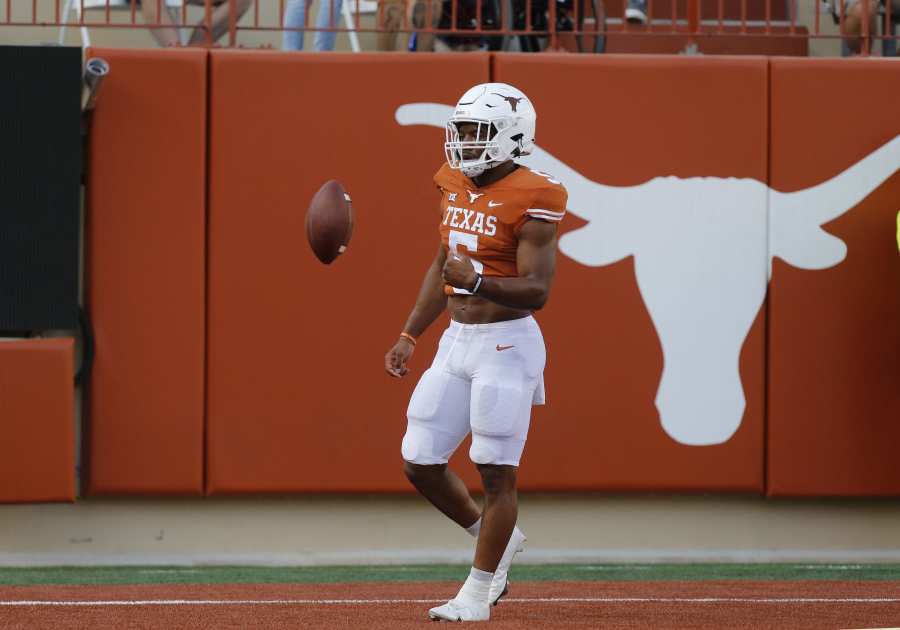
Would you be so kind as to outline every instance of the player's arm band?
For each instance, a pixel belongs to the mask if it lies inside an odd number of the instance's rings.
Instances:
[[[483,282],[483,277],[481,273],[476,273],[476,280],[473,287],[470,291],[471,294],[476,294],[480,288]]]
[[[404,331],[400,333],[400,337],[403,338],[407,339],[413,346],[415,346],[417,342],[416,338],[410,334]]]

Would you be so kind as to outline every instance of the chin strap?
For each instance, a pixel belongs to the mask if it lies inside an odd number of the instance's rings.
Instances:
[[[467,177],[476,177],[484,173],[487,169],[487,165],[477,165],[479,166],[467,167],[461,168],[461,172]]]
[[[502,162],[498,160],[494,160],[480,165],[469,167],[461,167],[460,170],[466,176],[470,178],[480,176],[486,171],[495,167]]]

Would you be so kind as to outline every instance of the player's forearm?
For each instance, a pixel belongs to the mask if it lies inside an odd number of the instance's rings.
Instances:
[[[404,327],[404,331],[415,337],[420,336],[445,309],[447,304],[447,297],[444,292],[440,271],[436,264],[432,264],[427,271],[421,287],[414,307]]]
[[[547,282],[541,279],[524,277],[484,277],[478,290],[477,295],[503,306],[514,308],[532,310],[538,310],[543,307],[549,296],[549,286]]]

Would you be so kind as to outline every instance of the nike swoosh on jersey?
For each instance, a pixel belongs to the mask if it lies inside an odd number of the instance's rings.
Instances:
[[[504,346],[498,344],[495,349],[499,352],[501,352],[515,347],[514,345],[510,345]]]
[[[488,207],[496,207],[501,206],[504,204],[501,202],[493,202],[492,200],[488,202]]]

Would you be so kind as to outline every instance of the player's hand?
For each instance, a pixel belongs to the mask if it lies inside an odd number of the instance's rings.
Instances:
[[[448,255],[442,270],[442,277],[445,283],[457,288],[468,290],[472,289],[476,281],[476,272],[473,264],[470,258],[462,254],[456,254],[451,251]]]
[[[388,374],[394,377],[399,378],[405,375],[408,371],[406,364],[414,351],[414,345],[407,339],[402,336],[385,356],[385,368]]]

